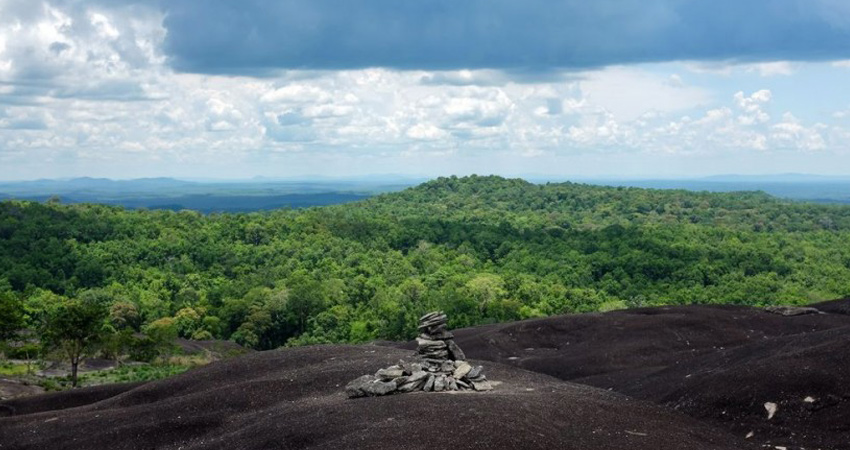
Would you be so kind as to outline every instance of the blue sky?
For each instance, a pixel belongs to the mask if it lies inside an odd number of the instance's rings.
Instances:
[[[839,0],[595,0],[407,0],[161,1],[0,0],[0,180],[87,176],[126,178],[153,176],[241,178],[256,176],[346,176],[391,173],[425,176],[476,173],[570,177],[689,177],[728,173],[757,174],[793,172],[835,175],[850,175],[850,2]]]

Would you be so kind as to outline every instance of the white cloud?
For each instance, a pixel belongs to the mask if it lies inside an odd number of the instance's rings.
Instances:
[[[808,127],[804,126],[799,120],[790,113],[785,113],[781,122],[772,125],[772,139],[778,147],[789,147],[795,149],[801,149],[809,151],[815,151],[824,150],[827,146],[826,142],[821,133],[827,127],[822,124],[818,124]]]
[[[470,87],[455,91],[456,95],[446,100],[441,110],[444,112],[447,126],[458,127],[495,127],[502,124],[513,107],[513,102],[504,91],[498,88],[491,89],[476,87]]]
[[[636,68],[613,67],[585,74],[586,79],[580,82],[581,92],[588,101],[609,111],[619,120],[634,120],[649,110],[666,113],[688,110],[709,103],[711,98],[708,92],[701,88],[686,85],[680,76],[675,74],[665,77],[649,73]]]
[[[406,133],[407,136],[413,139],[422,140],[435,140],[448,137],[448,133],[441,129],[431,124],[423,124],[419,123],[409,128]]]
[[[690,62],[684,65],[690,72],[698,74],[706,74],[727,77],[742,73],[750,74],[755,73],[762,77],[787,76],[793,75],[796,71],[795,66],[791,61],[773,61],[772,62],[756,63],[722,62]]]
[[[212,97],[207,100],[206,105],[208,110],[207,129],[210,131],[231,131],[236,129],[241,126],[243,118],[243,114],[232,104],[215,97]]]
[[[535,80],[513,78],[511,74],[493,70],[434,72],[379,69],[312,72],[292,71],[268,78],[232,77],[175,73],[167,67],[162,50],[164,35],[161,13],[141,8],[128,15],[117,6],[108,8],[80,5],[65,9],[34,1],[25,21],[18,26],[0,3],[0,163],[4,166],[71,163],[82,167],[94,162],[123,163],[130,167],[150,162],[158,167],[220,165],[224,172],[244,164],[269,167],[278,155],[297,154],[306,159],[395,158],[411,161],[423,155],[448,155],[490,161],[494,155],[543,159],[559,155],[603,154],[707,154],[727,152],[823,152],[843,148],[850,135],[844,128],[813,124],[790,115],[773,118],[771,104],[780,91],[765,89],[716,98],[709,90],[692,84],[693,75],[680,65],[668,71],[665,67],[614,67]],[[761,66],[733,66],[736,72],[781,73],[789,67],[780,62]]]
[[[787,61],[779,61],[774,62],[750,64],[742,66],[746,72],[757,72],[761,77],[784,76],[789,76],[794,73],[794,69],[792,63]]]
[[[743,125],[763,124],[770,120],[770,116],[763,110],[763,106],[770,102],[772,95],[770,90],[763,89],[756,92],[747,97],[740,91],[735,94],[734,98],[738,106],[744,113],[738,116],[738,121]]]
[[[115,28],[107,17],[100,13],[95,12],[90,14],[90,22],[97,32],[98,37],[113,40],[120,37],[120,32]]]
[[[293,84],[282,87],[266,93],[261,97],[261,101],[271,103],[326,103],[331,101],[331,95],[324,90],[316,86],[304,83],[299,84]]]

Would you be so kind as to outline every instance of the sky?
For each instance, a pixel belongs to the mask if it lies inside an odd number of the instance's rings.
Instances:
[[[850,176],[850,2],[841,0],[419,0],[0,0],[0,181],[87,176],[115,178],[157,177],[242,179],[254,177],[343,177],[385,174],[420,176],[487,174],[589,178],[682,178],[724,174],[800,173]]]

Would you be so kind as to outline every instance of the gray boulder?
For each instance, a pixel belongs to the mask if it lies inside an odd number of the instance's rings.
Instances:
[[[418,371],[413,373],[408,377],[407,381],[408,383],[413,382],[415,382],[426,379],[428,376],[428,372],[421,370]]]
[[[374,396],[380,396],[389,394],[397,389],[396,383],[392,381],[386,381],[376,380],[373,376],[365,375],[354,380],[347,385],[345,389],[347,394],[351,398]]]
[[[481,381],[476,381],[472,380],[470,381],[475,391],[488,391],[492,390],[492,386],[489,381],[485,379]]]
[[[452,339],[448,339],[450,340],[445,341],[447,345],[448,349],[449,357],[454,360],[458,360],[462,361],[466,360],[465,355],[458,345]]]
[[[436,378],[433,374],[429,374],[427,379],[426,382],[423,387],[423,391],[428,392],[433,391]]]
[[[475,366],[467,373],[466,377],[470,379],[477,378],[478,376],[482,374],[483,368],[482,366]]]
[[[446,380],[445,376],[441,375],[439,375],[435,377],[434,388],[433,390],[436,392],[440,392],[446,389]]]
[[[456,379],[461,379],[467,375],[472,369],[472,366],[465,362],[463,362],[457,366],[453,372],[453,377]]]

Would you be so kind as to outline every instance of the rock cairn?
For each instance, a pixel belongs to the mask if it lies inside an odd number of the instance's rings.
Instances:
[[[454,341],[452,333],[446,329],[447,317],[443,312],[430,312],[419,319],[419,335],[416,340],[418,345],[416,361],[412,362],[401,361],[397,364],[377,371],[374,375],[365,375],[349,383],[345,388],[349,397],[379,396],[397,393],[406,393],[418,391],[432,392],[469,390],[482,391],[491,391],[492,386],[483,373],[483,367],[469,364],[464,354]]]

